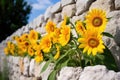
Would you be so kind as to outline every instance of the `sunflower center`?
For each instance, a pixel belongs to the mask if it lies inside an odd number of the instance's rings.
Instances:
[[[88,41],[88,45],[93,48],[98,46],[99,45],[99,41],[95,38],[90,38]]]
[[[51,24],[51,28],[50,26],[52,32],[54,32],[54,25]]]
[[[101,18],[99,17],[95,17],[92,22],[92,24],[96,27],[100,27],[98,26],[102,25],[102,23],[103,23]]]
[[[48,41],[46,41],[46,46],[49,47],[50,47],[50,42]]]

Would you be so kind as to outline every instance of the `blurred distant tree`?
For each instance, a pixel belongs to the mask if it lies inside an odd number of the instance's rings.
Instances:
[[[8,36],[10,35],[16,30],[24,25],[26,25],[28,22],[29,15],[31,11],[31,6],[24,0],[0,0],[0,42]]]

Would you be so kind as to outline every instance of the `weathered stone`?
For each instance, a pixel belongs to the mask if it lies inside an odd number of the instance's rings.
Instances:
[[[40,74],[43,67],[46,62],[42,62],[41,64],[36,63],[35,66],[35,68],[34,73],[35,77],[40,77]]]
[[[35,60],[33,58],[30,62],[29,73],[30,76],[34,76],[35,63]]]
[[[80,76],[79,80],[115,80],[115,75],[117,74],[113,71],[108,71],[105,66],[99,65],[95,65],[97,66],[91,66],[85,67],[83,71]],[[108,76],[109,76],[109,77],[108,78]]]
[[[20,57],[14,57],[13,55],[13,64],[17,66],[19,65],[19,63]]]
[[[73,0],[61,0],[62,6],[68,5],[76,2]]]
[[[35,22],[37,27],[41,27],[41,25],[44,21],[44,15],[42,15],[38,16],[35,20]]]
[[[85,19],[85,17],[86,13],[84,13],[78,16],[73,16],[71,20],[73,23],[74,23],[79,20],[82,21],[86,20]]]
[[[44,17],[45,21],[47,21],[52,15],[51,11],[52,7],[51,6],[47,8],[45,12]]]
[[[35,78],[31,77],[20,76],[20,79],[18,80],[37,80]]]
[[[71,4],[73,5],[68,5],[63,8],[62,13],[62,18],[66,15],[69,17],[71,17],[75,15],[76,7],[75,9],[75,4]]]
[[[54,68],[54,64],[50,63],[52,64],[49,64],[48,68],[43,72],[40,74],[40,75],[42,79],[43,80],[48,80],[49,73],[50,74],[53,70]]]
[[[57,23],[61,21],[62,19],[61,13],[57,13],[56,15],[55,13],[55,16],[53,20],[53,22]]]
[[[93,1],[96,1],[94,0],[77,0],[76,5],[76,15],[79,15],[88,10],[89,10],[89,8]]]
[[[24,60],[24,69],[23,73],[25,76],[29,76],[29,69],[30,59],[27,57],[25,57]]]
[[[71,67],[65,67],[61,69],[60,73],[57,78],[57,80],[78,80],[81,72],[83,70],[79,67],[75,68]]]
[[[114,8],[114,4],[113,0],[95,0],[97,1],[93,2],[89,9],[97,8],[100,9],[105,10],[107,13],[113,10]]]
[[[19,71],[22,75],[24,71],[24,59],[22,58],[20,58],[19,63]]]
[[[118,72],[115,77],[115,80],[120,80],[120,72]]]
[[[105,39],[104,40],[105,43],[111,51],[116,60],[116,61],[118,65],[120,70],[120,62],[119,64],[120,60],[120,40],[119,42],[120,38],[120,18],[119,14],[120,16],[120,11],[112,11],[114,12],[110,12],[107,16],[107,17],[111,17],[111,18],[108,23],[106,28],[105,32],[107,32],[113,35],[114,37],[114,41],[113,39],[109,39],[108,37]]]
[[[115,9],[120,9],[120,0],[115,0]]]
[[[60,11],[62,9],[61,4],[61,2],[60,2],[56,3],[56,4],[52,6],[51,13],[55,13]]]

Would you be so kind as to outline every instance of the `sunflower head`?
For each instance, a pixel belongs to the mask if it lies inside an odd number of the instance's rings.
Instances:
[[[34,48],[33,50],[32,46],[29,46],[28,50],[28,54],[31,56],[34,56]]]
[[[10,49],[9,49],[11,54],[14,55],[15,51],[15,44],[11,43],[10,45]]]
[[[42,48],[43,52],[48,53],[50,50],[52,45],[50,36],[49,35],[45,35],[41,40],[40,44],[41,46],[41,50]]]
[[[63,46],[64,46],[69,42],[70,38],[70,26],[64,25],[65,26],[61,28],[61,32],[59,40],[59,43]]]
[[[6,46],[4,49],[4,52],[7,56],[9,54],[9,50]]]
[[[34,31],[36,30],[31,30],[28,37],[29,37],[30,42],[34,44],[38,39],[38,32]]]
[[[52,21],[48,21],[45,27],[46,30],[48,34],[54,32],[54,31],[56,27],[56,26]]]
[[[24,40],[28,40],[28,34],[26,33],[24,34],[22,34],[21,38],[24,42]]]
[[[42,53],[41,55],[35,56],[35,60],[38,64],[39,63],[44,60],[43,59]]]
[[[98,29],[99,32],[103,32],[105,30],[107,22],[106,14],[105,11],[98,9],[93,9],[89,11],[86,17],[86,22],[85,20],[86,24],[86,28],[88,29],[93,28]]]
[[[102,36],[99,32],[98,34],[98,31],[94,30],[90,29],[92,30],[86,30],[84,35],[80,38],[79,37],[78,42],[80,42],[79,48],[83,48],[83,53],[87,52],[88,56],[90,54],[96,55],[98,53],[103,53],[103,51],[105,48],[105,47],[102,40]]]
[[[79,35],[83,35],[85,31],[85,27],[83,25],[81,21],[77,21],[76,24],[76,30]]]
[[[59,37],[61,33],[59,28],[56,28],[54,32],[52,37],[51,38],[53,43],[58,43],[59,41]]]

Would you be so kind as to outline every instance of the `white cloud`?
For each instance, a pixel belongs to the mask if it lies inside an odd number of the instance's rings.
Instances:
[[[46,8],[51,5],[53,5],[53,3],[49,0],[37,0],[37,3],[33,3],[32,5],[33,9],[37,10],[41,10]]]

